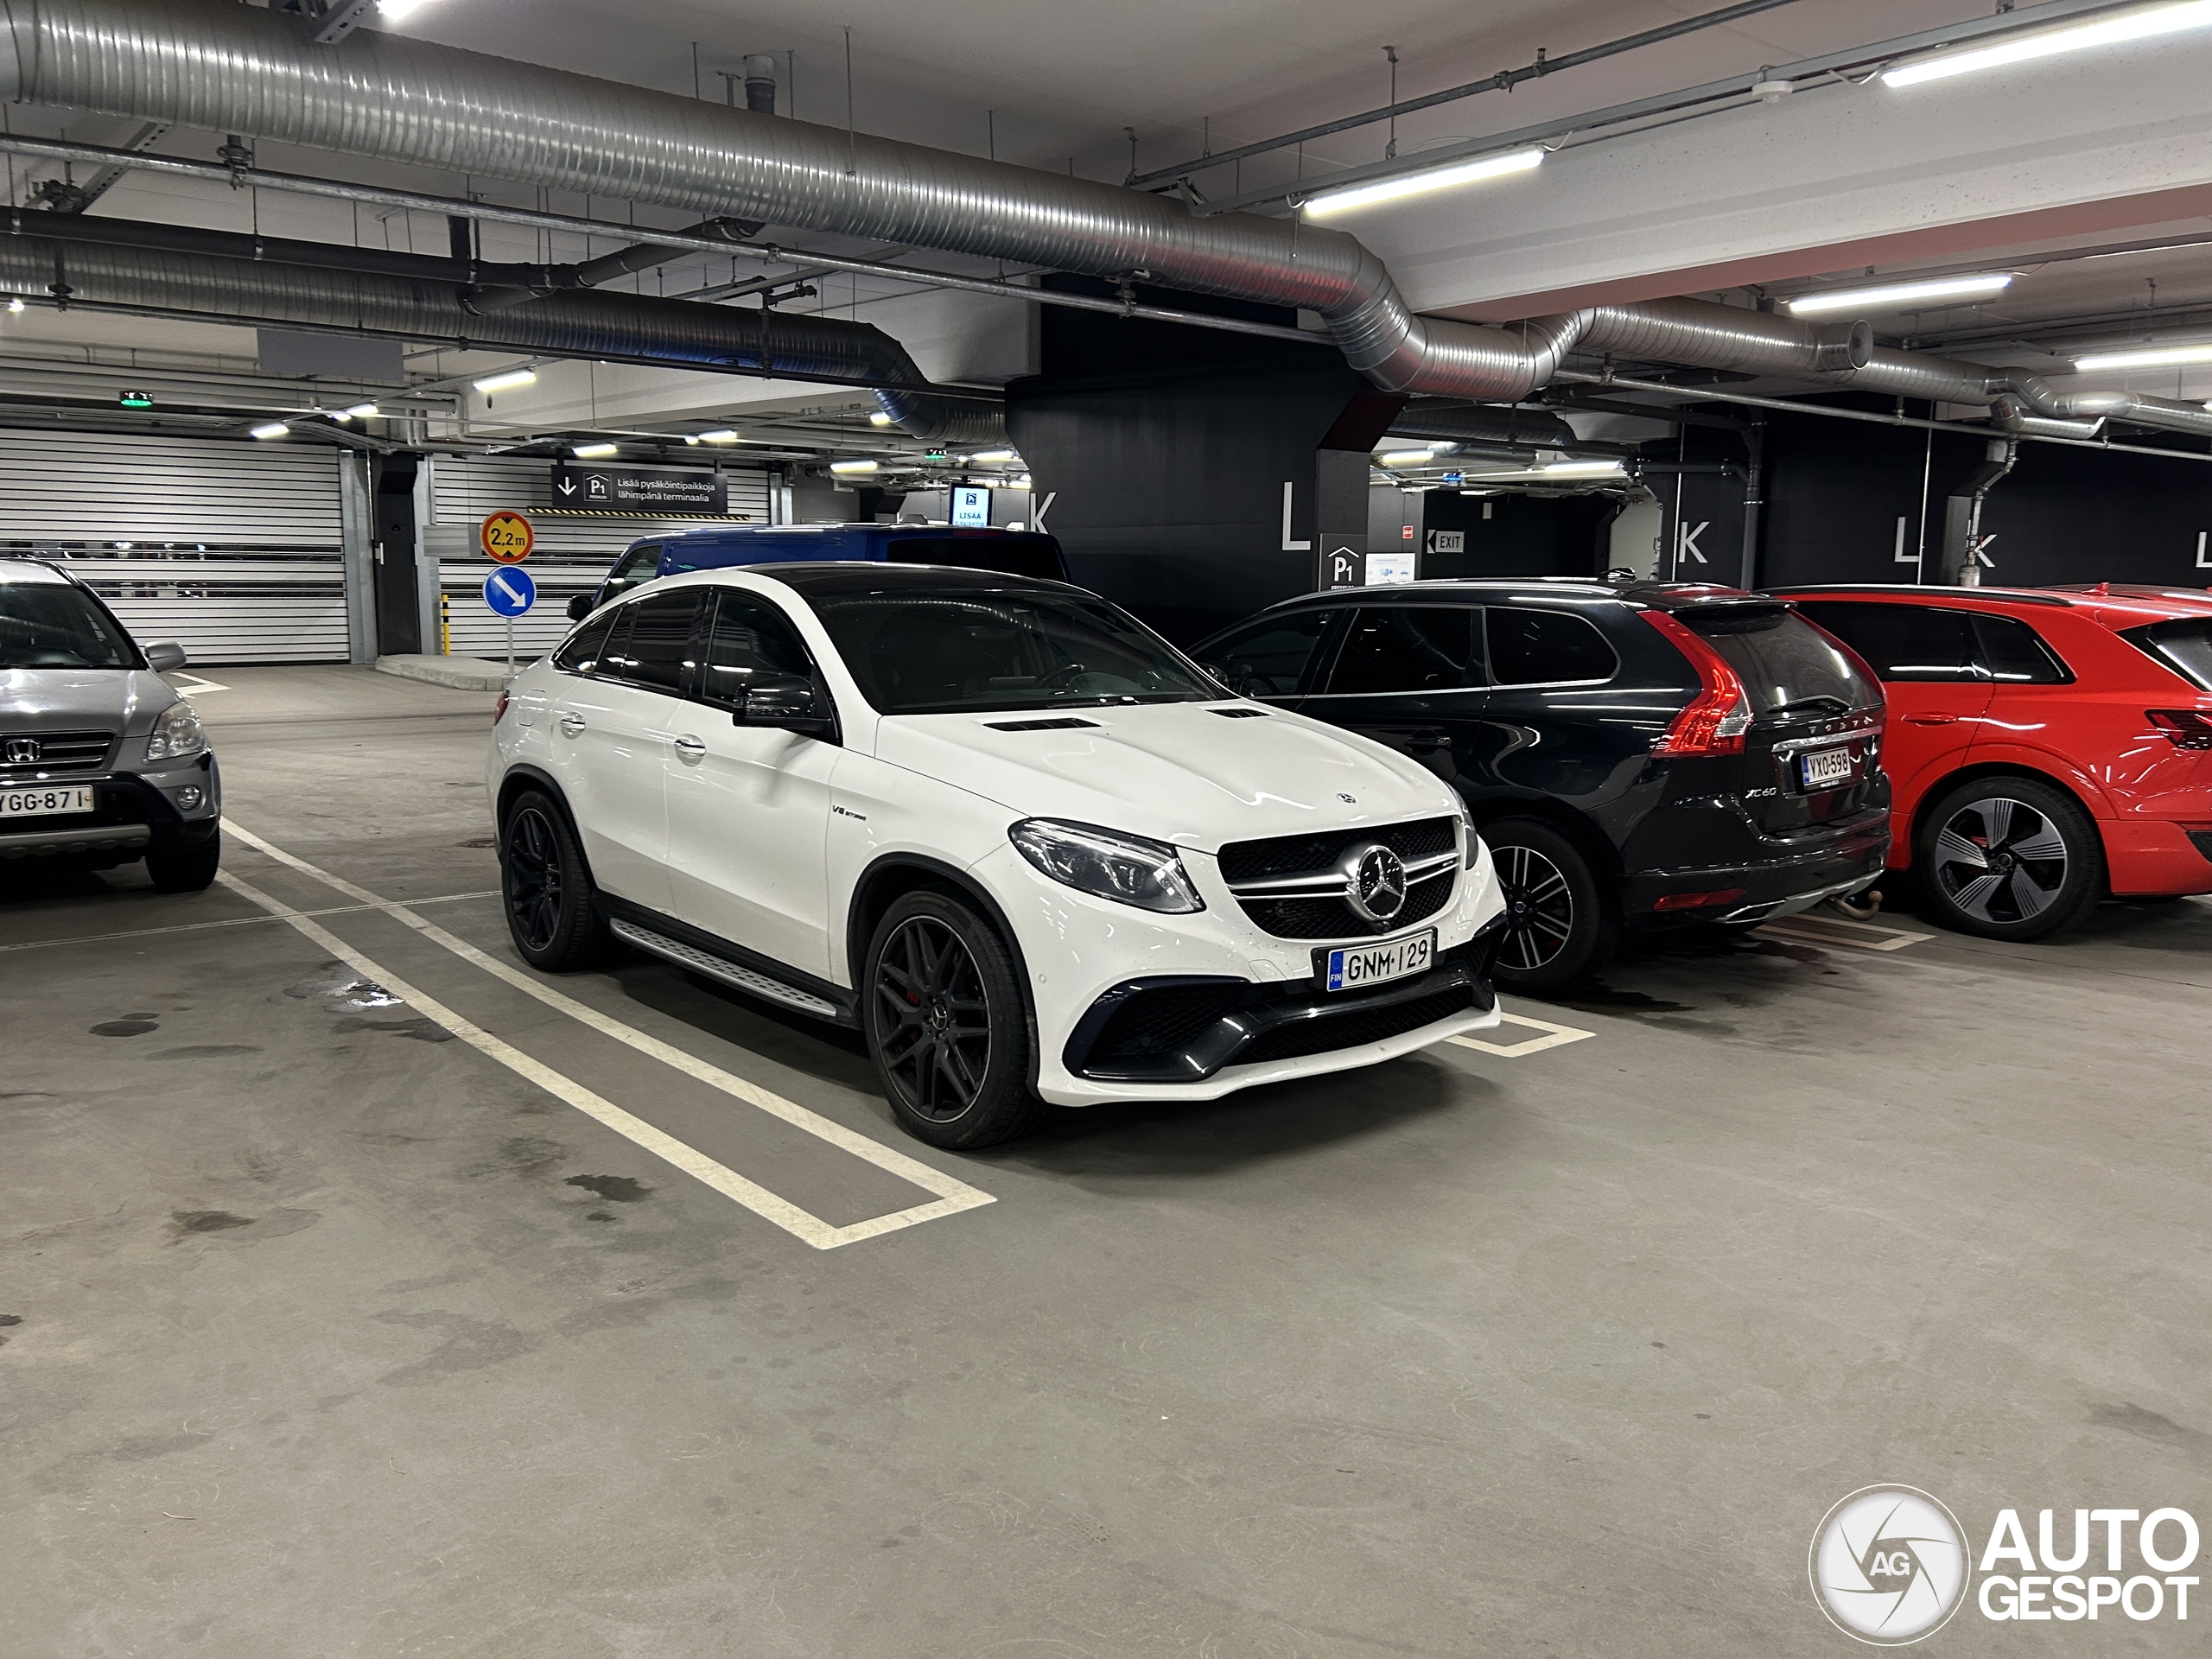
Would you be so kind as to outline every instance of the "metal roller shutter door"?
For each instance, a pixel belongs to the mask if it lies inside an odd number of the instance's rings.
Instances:
[[[346,660],[348,653],[338,454],[325,446],[18,430],[0,436],[0,533],[8,550],[64,561],[94,588],[140,640],[176,639],[196,664]]]
[[[451,461],[440,457],[432,470],[435,524],[425,531],[424,548],[437,557],[453,654],[499,659],[506,651],[506,624],[486,607],[480,589],[493,567],[476,545],[477,529],[485,517],[501,509],[520,510],[531,518],[537,542],[525,567],[537,588],[538,602],[513,626],[517,660],[532,660],[556,645],[571,626],[564,612],[570,596],[594,590],[620,553],[634,541],[723,522],[768,523],[769,474],[758,467],[725,468],[730,515],[725,519],[554,514],[545,507],[550,487],[550,465],[543,460],[471,457]]]

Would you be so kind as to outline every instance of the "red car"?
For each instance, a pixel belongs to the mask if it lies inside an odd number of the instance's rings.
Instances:
[[[2104,896],[2212,893],[2212,592],[2102,585],[2042,589],[1843,586],[1781,589],[1799,612],[1853,647],[1881,679],[1889,705],[1884,762],[1893,786],[1892,869],[1915,869],[1936,919],[1971,934],[2019,940],[2043,938],[2081,919]]]

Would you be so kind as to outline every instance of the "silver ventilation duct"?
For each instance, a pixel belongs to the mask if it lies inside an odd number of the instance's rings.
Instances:
[[[899,342],[873,326],[839,319],[703,306],[605,290],[556,292],[533,303],[480,315],[468,308],[469,285],[438,276],[282,263],[289,245],[264,238],[262,258],[126,244],[117,232],[251,244],[254,238],[180,227],[123,226],[73,218],[50,227],[40,213],[14,215],[24,229],[0,236],[0,289],[143,310],[450,342],[459,346],[704,370],[741,368],[877,384],[907,411],[910,423],[952,444],[987,442],[1004,430],[999,409],[934,394]],[[444,263],[423,258],[409,263],[432,269]],[[379,263],[408,259],[376,251]]]
[[[1837,328],[1687,300],[1598,308],[1498,328],[1415,315],[1376,257],[1345,232],[1238,213],[1198,219],[1173,199],[610,82],[362,29],[323,47],[301,16],[224,0],[0,0],[0,98],[155,120],[518,182],[1314,310],[1355,368],[1383,390],[1434,397],[1515,401],[1548,381],[1570,351],[1800,378],[1943,401],[1984,403],[2010,391],[2044,419],[2104,415],[2175,430],[2212,433],[2212,416],[2193,406],[2120,393],[2056,393],[2039,381],[1975,365],[1872,348],[1864,325]]]

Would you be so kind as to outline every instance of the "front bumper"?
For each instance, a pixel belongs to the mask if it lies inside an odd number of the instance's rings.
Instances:
[[[1186,854],[1185,863],[1208,907],[1185,915],[1156,915],[1079,893],[1042,876],[1007,844],[970,868],[1009,922],[1025,967],[1038,1041],[1036,1088],[1048,1103],[1072,1106],[1135,1100],[1208,1101],[1261,1083],[1323,1074],[1373,1064],[1498,1021],[1484,950],[1467,950],[1480,928],[1503,912],[1502,896],[1487,853],[1458,878],[1452,901],[1419,925],[1436,929],[1436,964],[1425,975],[1368,993],[1325,995],[1316,982],[1313,940],[1268,936],[1244,916],[1209,855]],[[1133,1001],[1137,989],[1200,987],[1160,1030],[1111,1062],[1098,1048],[1116,1008]]]
[[[203,751],[183,764],[158,772],[109,773],[43,781],[92,786],[96,801],[92,811],[29,820],[0,820],[0,860],[60,856],[102,858],[112,862],[128,861],[155,848],[200,843],[217,833],[222,811],[219,771],[212,751]],[[179,804],[186,790],[198,790],[200,799],[189,809]]]
[[[1631,929],[1648,931],[1715,920],[1734,924],[1754,922],[1807,909],[1826,899],[1853,892],[1880,878],[1885,867],[1891,837],[1890,812],[1883,807],[1794,844],[1773,842],[1784,851],[1759,861],[1637,871],[1624,877],[1622,886],[1624,922]],[[1665,910],[1656,908],[1662,897],[1733,890],[1738,895],[1719,904]]]

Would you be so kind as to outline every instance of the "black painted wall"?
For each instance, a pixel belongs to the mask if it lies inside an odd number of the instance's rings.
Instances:
[[[1942,583],[1952,580],[1942,557],[1945,500],[1984,456],[1986,438],[1779,413],[1770,419],[1768,504],[1758,579],[1767,585],[1821,582]],[[1988,495],[1980,529],[1995,537],[1981,580],[1994,586],[2107,581],[2201,588],[2212,584],[2212,567],[2198,565],[2198,536],[2212,529],[2212,461],[2128,453],[2123,446],[2096,449],[2025,442],[2013,472]],[[2202,442],[2164,434],[2139,441],[2164,448],[2203,448]]]
[[[1596,576],[1607,567],[1611,525],[1620,508],[1614,498],[1598,494],[1551,498],[1510,494],[1473,499],[1450,489],[1427,493],[1424,516],[1427,545],[1419,564],[1423,578],[1502,576]],[[1433,551],[1437,531],[1464,533],[1464,548],[1458,553]]]
[[[1320,561],[1337,547],[1363,554],[1367,531],[1366,455],[1400,402],[1377,396],[1326,341],[1312,346],[1050,307],[1040,319],[1041,373],[1007,388],[1008,433],[1032,472],[1036,508],[1066,551],[1074,579],[1123,605],[1172,638],[1187,642],[1270,603],[1318,587]],[[1140,300],[1294,325],[1292,312],[1138,289]],[[1290,541],[1309,546],[1286,549],[1282,522],[1284,483],[1294,491]],[[1097,293],[1100,286],[1061,277],[1054,281]]]

